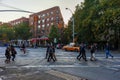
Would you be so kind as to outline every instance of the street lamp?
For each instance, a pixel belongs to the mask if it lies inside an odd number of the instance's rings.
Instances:
[[[72,17],[73,25],[73,35],[72,33],[73,39],[73,43],[74,41],[74,17]],[[72,14],[73,16],[73,13],[71,9],[70,8],[66,8],[66,10],[69,10]]]

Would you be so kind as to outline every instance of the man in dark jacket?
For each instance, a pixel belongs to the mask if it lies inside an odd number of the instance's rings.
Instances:
[[[17,53],[14,47],[14,46],[11,45],[11,50],[12,56],[11,54],[12,58],[12,60],[13,62],[15,58]]]
[[[78,57],[79,61],[82,57],[85,61],[87,61],[86,56],[85,47],[84,43],[81,43],[80,48],[80,57]]]
[[[5,56],[6,58],[5,63],[9,63],[11,58],[10,49],[10,47],[7,47],[5,51]]]
[[[45,59],[47,59],[49,54],[50,43],[49,45],[48,43],[47,47]]]
[[[50,46],[49,49],[48,53],[49,53],[47,61],[49,61],[47,62],[51,61],[51,59],[55,62],[54,54],[54,50],[53,46]]]
[[[113,56],[114,55],[110,54],[110,47],[108,43],[106,43],[105,49],[106,57],[107,59],[109,55],[110,56],[113,58]]]

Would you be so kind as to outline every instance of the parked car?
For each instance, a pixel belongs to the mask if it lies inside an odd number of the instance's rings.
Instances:
[[[75,44],[74,43],[70,43],[70,44],[63,46],[62,49],[66,51],[80,51],[79,46],[75,46]]]

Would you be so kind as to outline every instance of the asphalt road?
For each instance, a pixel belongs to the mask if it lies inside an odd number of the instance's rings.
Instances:
[[[112,53],[114,56],[113,60],[112,58],[110,58],[106,59],[103,51],[100,51],[96,52],[96,55],[97,61],[89,61],[90,55],[89,51],[86,52],[88,61],[86,62],[83,60],[79,61],[75,58],[78,54],[78,52],[68,52],[58,49],[56,49],[56,53],[57,61],[55,62],[47,62],[47,60],[45,58],[46,48],[35,48],[37,49],[31,48],[27,48],[28,52],[27,54],[23,54],[18,48],[16,48],[17,52],[18,52],[16,57],[15,62],[12,62],[8,64],[5,64],[4,61],[5,60],[4,53],[5,48],[3,47],[1,48],[0,46],[0,80],[34,80],[32,79],[37,80],[80,80],[84,79],[93,80],[119,80],[120,78],[120,53],[112,51]]]

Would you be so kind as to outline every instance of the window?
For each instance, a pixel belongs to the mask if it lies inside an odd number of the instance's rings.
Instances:
[[[49,27],[49,23],[48,22],[47,27]]]
[[[42,21],[38,20],[38,24],[40,24],[40,22]]]
[[[59,23],[59,17],[56,17],[56,22]]]
[[[49,16],[49,13],[47,13],[47,16]]]
[[[39,30],[41,27],[39,24],[38,26]]]
[[[50,24],[53,25],[53,23]]]
[[[45,16],[45,14],[43,14],[42,17],[43,19]]]
[[[38,15],[38,18],[41,18],[41,15]]]
[[[53,14],[53,12],[50,13]]]
[[[52,21],[55,19],[52,17],[51,20]]]
[[[56,13],[59,14],[59,11],[57,9]]]
[[[47,18],[47,23],[49,20],[49,18]]]
[[[43,19],[42,22],[43,23],[46,21]]]
[[[42,27],[43,28],[46,26],[43,24]]]

